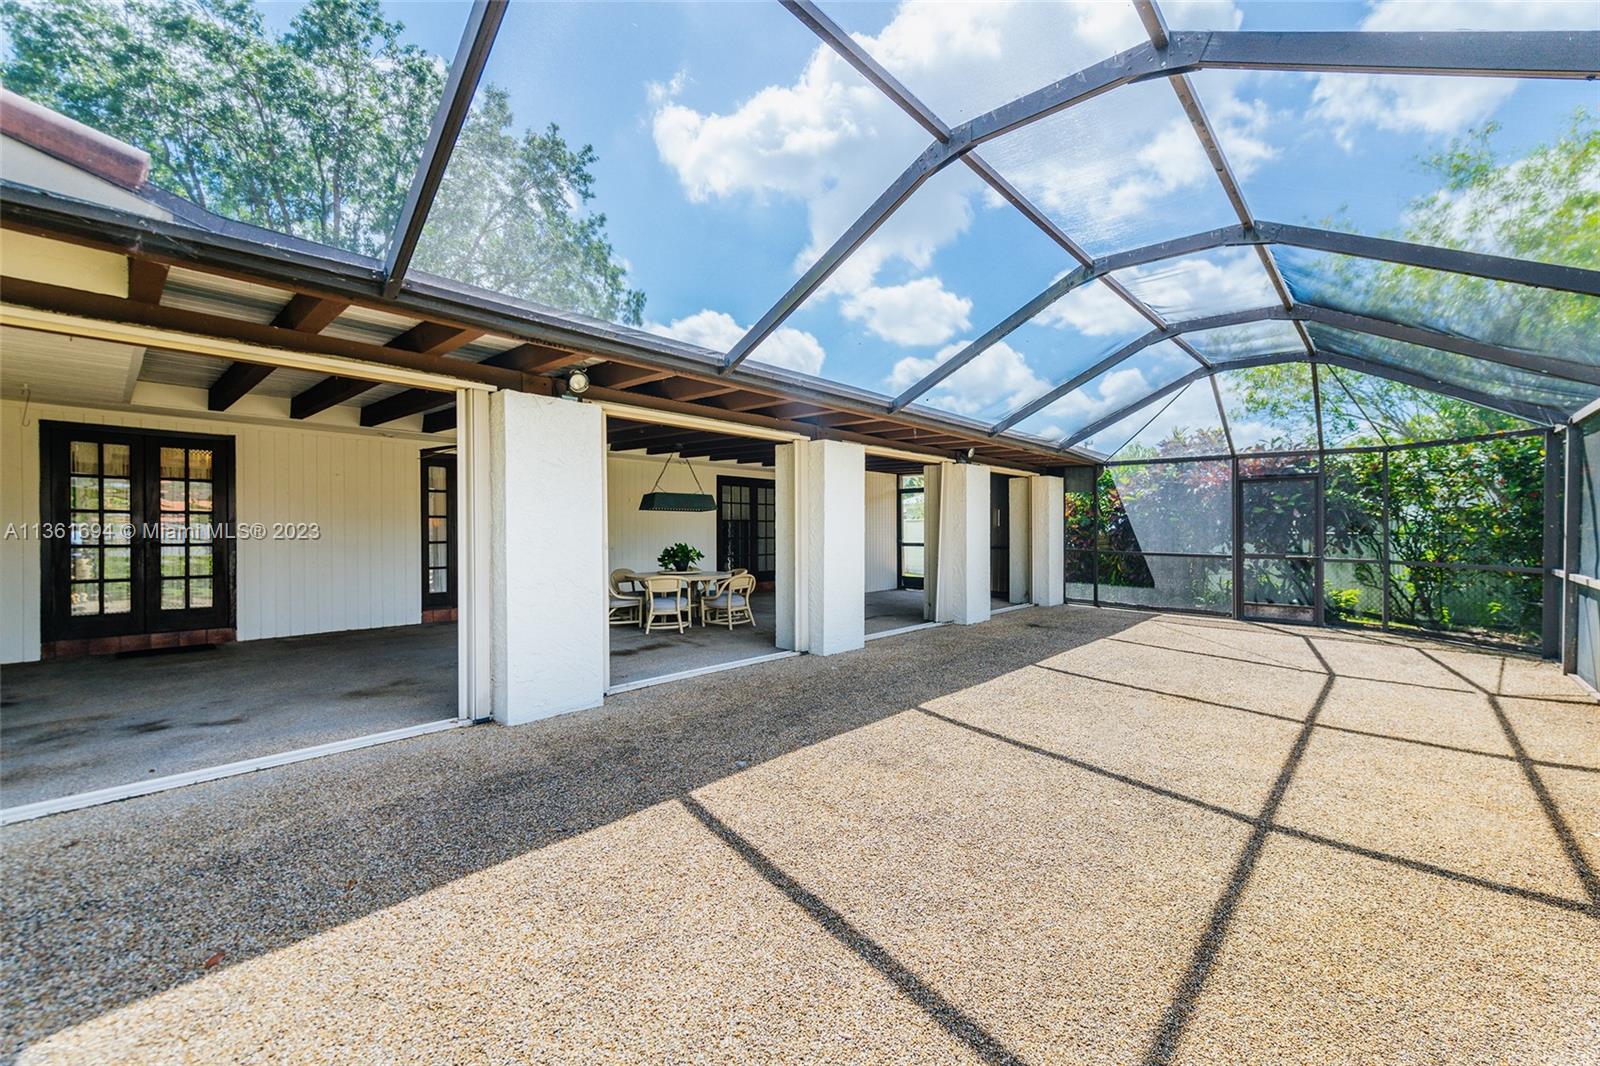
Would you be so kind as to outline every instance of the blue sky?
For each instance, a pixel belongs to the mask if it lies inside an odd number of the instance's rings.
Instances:
[[[508,91],[520,124],[558,123],[569,141],[594,145],[597,209],[634,286],[646,291],[648,328],[724,351],[930,140],[776,3],[513,3],[485,76]],[[1575,107],[1600,103],[1595,84],[1205,71],[1192,79],[1257,217],[1290,223],[1332,219],[1372,234],[1397,228],[1408,200],[1435,187],[1416,160],[1490,118],[1504,126],[1495,144],[1510,159],[1563,130]],[[1067,255],[958,166],[929,181],[755,356],[878,392],[896,393],[1074,265]],[[1168,85],[1158,81],[1119,90],[985,147],[983,155],[1094,255],[1236,222]],[[899,5],[822,3],[877,58],[952,125],[1144,39],[1132,5],[1123,1]],[[992,420],[1149,328],[1103,285],[1081,290],[950,379],[926,401],[945,410]],[[1536,0],[1440,0],[1434,3],[1168,2],[1162,6],[1173,28],[1312,29],[1595,28],[1595,4]],[[1272,302],[1258,261],[1245,249],[1131,271],[1122,280],[1173,319]],[[1042,433],[1066,433],[1195,365],[1168,345],[1098,381],[1018,427]],[[463,3],[390,3],[416,44],[453,55],[466,9]],[[1169,417],[1197,419],[1210,390],[1190,390]],[[282,26],[296,5],[271,4],[268,20]]]

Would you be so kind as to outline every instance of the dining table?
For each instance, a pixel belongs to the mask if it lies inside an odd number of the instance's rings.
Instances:
[[[689,584],[691,589],[701,588],[732,576],[732,571],[720,570],[716,571],[694,570],[685,571],[671,570],[657,570],[659,571],[634,572],[633,579],[641,583],[646,579],[662,577],[679,579]]]
[[[636,582],[642,593],[644,586],[644,580],[652,578],[675,578],[688,586],[688,606],[692,616],[694,602],[697,595],[703,596],[707,587],[721,580],[732,576],[732,571],[678,570],[656,570],[658,571],[634,572],[631,579]]]

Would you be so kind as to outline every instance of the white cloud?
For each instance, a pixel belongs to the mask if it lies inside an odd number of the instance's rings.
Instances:
[[[647,322],[644,328],[651,332],[724,353],[747,332],[746,327],[738,325],[731,316],[723,312],[706,309],[667,324]],[[820,373],[826,353],[813,334],[789,327],[781,327],[758,346],[751,356],[754,361],[816,375]]]
[[[1252,248],[1239,248],[1155,263],[1118,272],[1114,275],[1156,311],[1169,319],[1186,319],[1278,304],[1278,298],[1264,267]]]
[[[970,325],[971,301],[948,291],[938,277],[929,277],[895,286],[865,288],[845,296],[841,304],[841,311],[848,319],[861,322],[878,337],[903,346],[922,346],[942,343]]]
[[[1068,328],[1090,337],[1114,336],[1145,331],[1153,327],[1124,300],[1100,281],[1078,287],[1056,301],[1035,317],[1034,322],[1058,328]]]
[[[828,48],[819,45],[795,81],[767,86],[722,112],[701,112],[679,102],[676,91],[693,72],[681,72],[669,84],[648,86],[655,144],[691,200],[748,198],[759,203],[782,200],[804,205],[809,239],[794,261],[797,273],[808,266],[928,143],[928,136]],[[996,0],[984,3],[906,3],[876,36],[856,35],[859,42],[949,123],[955,124],[1146,40],[1132,5],[1089,0],[1054,3]],[[1038,144],[1006,174],[1066,222],[1112,211],[1135,215],[1159,195],[1216,185],[1201,148],[1166,85],[1129,86],[1066,114],[1095,109],[1088,142]],[[829,279],[819,298],[859,298],[856,308],[865,322],[866,293],[890,263],[921,270],[971,226],[976,205],[997,202],[964,168],[952,168],[931,179]],[[1245,175],[1273,151],[1258,135],[1267,118],[1263,109],[1239,104],[1230,91],[1206,103],[1241,146],[1233,166]],[[1210,26],[1237,27],[1241,15],[1229,0],[1171,4],[1171,16]],[[989,145],[998,154],[1037,126]]]
[[[1313,92],[1312,113],[1331,125],[1339,142],[1348,149],[1353,146],[1358,130],[1368,126],[1395,132],[1421,132],[1433,135],[1451,135],[1488,118],[1517,87],[1516,79],[1372,75],[1320,74]],[[1440,0],[1424,3],[1407,0],[1382,0],[1372,5],[1360,28],[1377,31],[1593,29],[1596,19],[1593,2],[1564,0]]]
[[[1006,411],[1012,409],[1045,392],[1050,385],[1033,371],[1022,354],[1003,341],[995,344],[940,383],[933,391],[941,407],[962,414],[974,414],[996,406],[998,400]],[[951,344],[930,358],[908,356],[897,362],[888,380],[891,391],[897,393],[918,381],[966,347],[969,341],[963,340]]]

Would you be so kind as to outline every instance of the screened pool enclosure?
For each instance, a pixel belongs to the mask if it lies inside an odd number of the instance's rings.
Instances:
[[[1067,596],[1095,603],[1448,633],[1558,652],[1593,684],[1600,593],[1588,429],[1572,430],[1600,402],[1600,10],[1591,4],[1265,3],[1078,0],[1056,3],[421,4],[283,3],[178,18],[158,6],[85,0],[73,5],[19,3],[10,14],[4,72],[8,89],[152,152],[151,178],[175,224],[257,245],[390,299],[489,307],[565,345],[661,361],[662,368],[865,404],[907,443],[971,433],[1024,450],[1038,473],[1065,474]],[[8,218],[61,230],[61,198],[7,183]],[[874,423],[793,404],[787,416],[820,434]],[[152,57],[185,54],[182,71]]]

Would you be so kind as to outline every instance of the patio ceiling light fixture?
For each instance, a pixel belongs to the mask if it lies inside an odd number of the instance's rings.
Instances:
[[[681,460],[689,470],[699,492],[695,493],[658,491],[660,483],[675,456],[669,455],[651,491],[642,496],[639,510],[663,512],[703,512],[716,510],[717,505],[713,496],[705,493],[692,466],[686,458]]]

